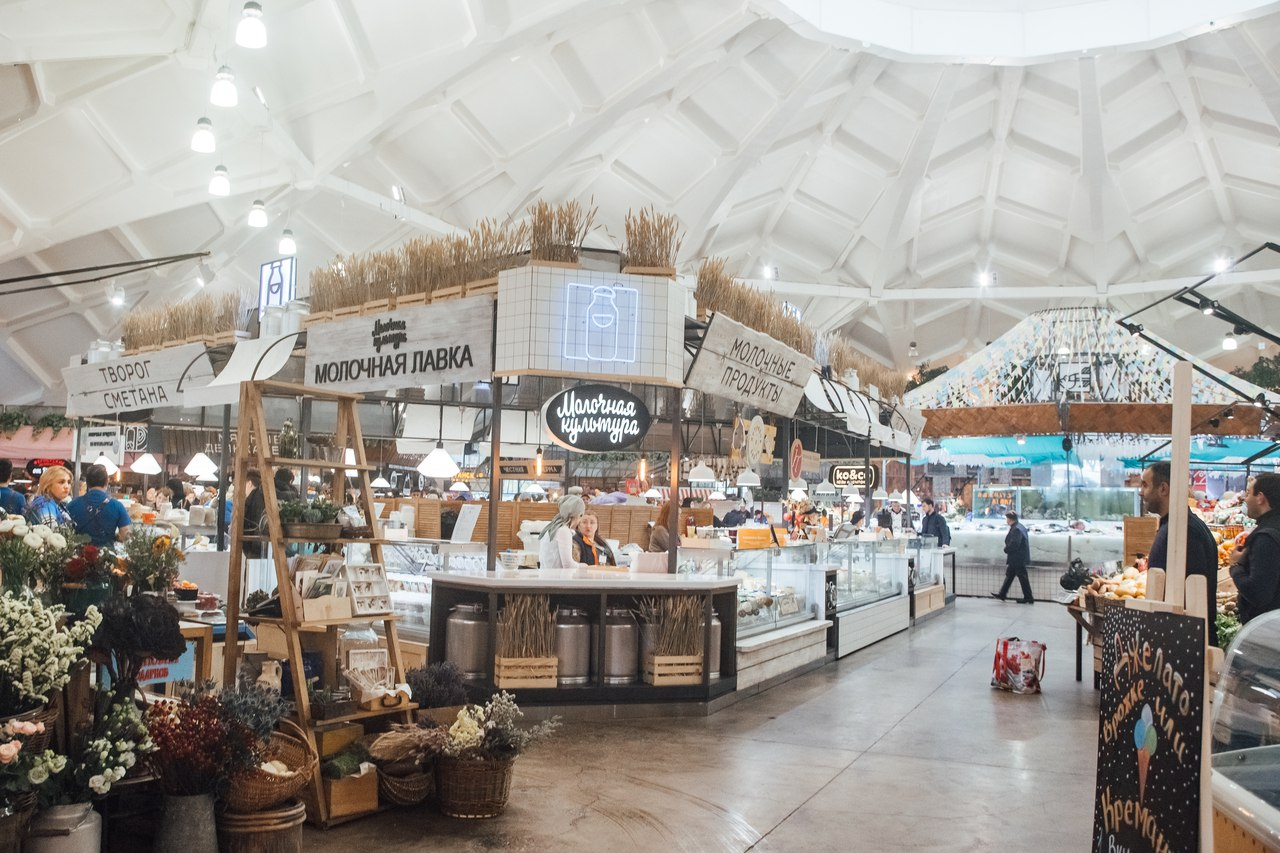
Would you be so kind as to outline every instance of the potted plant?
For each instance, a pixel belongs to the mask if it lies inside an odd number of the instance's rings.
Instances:
[[[42,720],[49,726],[56,716],[45,708],[52,693],[69,683],[71,667],[81,659],[102,618],[97,609],[90,606],[83,618],[72,623],[63,619],[65,612],[61,606],[47,606],[37,599],[6,592],[0,598],[0,721],[15,718]]]
[[[406,682],[410,686],[414,700],[419,706],[418,719],[430,719],[439,725],[449,726],[456,720],[457,714],[467,702],[464,674],[459,666],[453,661],[443,661],[411,669],[406,672]]]
[[[0,727],[0,853],[18,853],[36,801],[35,791],[52,773],[61,771],[67,761],[49,750],[36,749],[35,740],[47,734],[43,723],[11,720]]]
[[[91,604],[100,607],[112,593],[116,580],[123,579],[123,570],[117,557],[112,550],[92,545],[87,538],[68,532],[65,536],[68,546],[47,562],[47,568],[42,580],[47,600],[65,605],[69,613],[82,615]]]
[[[326,540],[335,538],[341,533],[341,526],[335,522],[340,508],[320,497],[310,503],[300,500],[285,501],[280,507],[280,516],[285,536],[290,538],[316,540]]]
[[[504,810],[509,794],[515,759],[535,742],[551,734],[559,725],[558,719],[553,718],[526,729],[518,725],[522,713],[509,693],[500,690],[484,705],[468,705],[458,712],[456,719],[448,729],[448,740],[437,763],[437,789],[440,808],[447,816],[465,818],[497,817]]]
[[[322,688],[314,686],[314,682],[309,685],[308,697],[312,718],[318,720],[334,719],[354,714],[358,709],[358,702],[352,695],[349,687]]]
[[[241,814],[261,812],[277,808],[297,795],[311,780],[318,764],[318,756],[299,727],[285,717],[291,705],[282,698],[278,689],[246,681],[233,688],[224,688],[217,693],[224,717],[253,731],[262,760],[257,764],[242,768],[232,775],[222,800],[227,811]],[[283,725],[288,731],[278,730]]]
[[[154,528],[144,526],[132,532],[124,544],[125,556],[125,571],[134,593],[153,593],[164,595],[179,576],[181,563],[185,560],[185,554],[174,544],[171,536]]]

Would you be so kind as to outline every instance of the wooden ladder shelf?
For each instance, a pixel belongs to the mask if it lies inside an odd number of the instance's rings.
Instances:
[[[241,389],[234,481],[237,492],[234,503],[227,601],[227,625],[236,626],[241,616],[243,586],[246,566],[244,547],[246,542],[265,542],[270,545],[281,609],[281,617],[244,617],[247,622],[280,626],[285,636],[294,699],[299,722],[313,748],[317,748],[316,726],[356,719],[393,716],[402,722],[411,722],[415,704],[392,709],[363,711],[341,720],[316,721],[312,717],[300,635],[304,631],[323,631],[335,636],[338,629],[352,623],[382,623],[390,662],[399,683],[406,679],[394,614],[354,616],[349,619],[305,621],[300,618],[287,561],[286,544],[299,540],[284,536],[274,478],[275,466],[331,469],[333,502],[341,505],[347,489],[345,470],[354,470],[359,492],[358,506],[374,532],[368,543],[374,563],[383,563],[380,524],[372,508],[369,472],[376,468],[368,463],[356,405],[362,396],[276,382],[242,382]],[[337,403],[337,415],[334,445],[340,454],[349,446],[355,454],[354,463],[278,458],[272,456],[263,399],[270,396],[300,397]],[[251,466],[261,471],[267,535],[244,536],[244,485]],[[360,815],[333,817],[318,770],[311,791],[319,814],[309,814],[309,818],[325,828]],[[241,649],[236,642],[228,642],[224,659],[223,681],[229,685],[235,683]],[[340,539],[325,543],[340,547],[354,540]],[[303,495],[307,484],[300,483]]]

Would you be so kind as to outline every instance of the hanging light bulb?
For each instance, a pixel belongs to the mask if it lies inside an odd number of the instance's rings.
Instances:
[[[223,165],[218,165],[215,168],[208,187],[208,192],[212,195],[221,197],[225,197],[229,195],[231,190],[228,169]]]
[[[161,473],[161,467],[153,454],[149,453],[144,453],[131,463],[130,468],[132,472],[150,476]]]
[[[648,480],[648,475],[647,456],[642,455],[639,461],[637,473],[639,480],[644,481]]]
[[[235,83],[235,75],[230,67],[223,65],[217,70],[210,95],[210,101],[214,106],[231,108],[238,105],[238,93]]]
[[[210,119],[202,116],[197,122],[196,128],[191,141],[191,150],[198,153],[214,153],[216,149],[216,141],[213,130],[213,125]]]
[[[250,0],[242,7],[242,17],[237,26],[235,37],[236,44],[242,47],[253,49],[259,49],[265,47],[267,43],[267,33],[262,17],[263,13],[261,5],[254,0]]]
[[[909,345],[908,354],[909,357],[914,358],[919,357],[920,353],[916,341],[911,341]]]
[[[1233,351],[1237,349],[1238,345],[1236,337],[1229,331],[1222,340],[1221,348],[1225,351]]]
[[[537,448],[535,456],[535,475],[540,478],[543,473],[543,448],[539,445]]]
[[[252,204],[247,223],[250,227],[261,228],[266,227],[269,221],[263,200],[255,200]]]
[[[296,255],[297,251],[296,242],[291,229],[285,228],[278,245],[279,254],[287,256]]]

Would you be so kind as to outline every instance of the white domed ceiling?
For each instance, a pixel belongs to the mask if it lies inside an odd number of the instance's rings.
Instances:
[[[214,289],[256,287],[258,264],[273,257],[283,227],[298,237],[299,281],[336,255],[392,246],[417,233],[441,233],[485,217],[519,216],[533,199],[595,198],[601,225],[591,242],[615,245],[626,210],[649,204],[676,214],[686,228],[682,272],[709,255],[724,255],[737,274],[774,288],[823,330],[839,330],[874,358],[899,367],[962,356],[1044,307],[1103,305],[1130,311],[1211,271],[1214,263],[1280,237],[1280,14],[1192,28],[1196,35],[1152,48],[1094,51],[1047,63],[999,65],[905,61],[888,50],[821,34],[783,3],[716,0],[431,0],[263,0],[268,45],[251,51],[232,41],[241,3],[186,0],[0,0],[0,278],[206,250]],[[98,337],[115,337],[127,307],[187,298],[200,288],[191,262],[116,279],[126,306],[111,305],[106,281],[8,297],[0,317],[0,403],[63,400],[59,370]],[[1205,292],[1273,331],[1280,326],[1280,256],[1268,252],[1205,287]],[[1193,310],[1169,302],[1139,318],[1147,328],[1201,356],[1215,354],[1224,327]],[[234,69],[239,106],[210,106],[210,87],[220,65]],[[218,153],[193,154],[190,137],[200,117],[213,121]],[[206,186],[219,163],[230,172],[232,196],[212,198]],[[271,224],[255,230],[244,219],[254,198],[265,200]],[[991,286],[978,287],[978,272],[995,273]]]

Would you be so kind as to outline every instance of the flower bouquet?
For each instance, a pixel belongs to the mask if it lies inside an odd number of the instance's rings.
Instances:
[[[440,808],[447,816],[467,818],[495,817],[504,810],[509,796],[515,758],[536,742],[548,736],[560,726],[557,718],[549,719],[530,728],[522,728],[517,724],[523,715],[510,693],[502,691],[493,695],[485,705],[465,705],[448,730],[448,737],[437,765],[438,774],[437,785]]]
[[[164,594],[178,577],[185,554],[174,544],[170,535],[152,527],[143,526],[131,534],[124,544],[126,573],[135,594],[139,592],[153,592]]]
[[[44,724],[11,720],[0,727],[0,850],[16,850],[18,841],[24,833],[35,802],[35,791],[55,773],[62,772],[67,760],[49,750],[39,751],[32,746],[36,739],[45,735]]]
[[[0,574],[4,590],[18,592],[31,588],[39,581],[44,581],[52,567],[61,564],[69,547],[69,542],[76,541],[69,527],[52,527],[43,524],[29,525],[19,517],[7,517],[0,521]]]
[[[137,688],[139,674],[149,660],[177,660],[186,649],[186,640],[182,635],[177,610],[164,599],[154,596],[116,596],[103,603],[99,626],[92,638],[90,652],[94,659],[106,666],[111,679],[112,689],[117,701],[125,701]]]
[[[100,607],[112,593],[115,581],[123,577],[123,565],[114,551],[91,544],[86,537],[70,534],[66,537],[71,544],[57,558],[49,560],[43,579],[46,600],[64,604],[70,613],[82,614],[91,604]]]
[[[51,694],[68,683],[71,666],[81,659],[102,618],[97,609],[91,606],[82,620],[72,624],[62,624],[64,609],[60,606],[46,606],[37,600],[5,592],[0,598],[0,718],[18,715],[45,705]]]
[[[158,701],[147,708],[144,720],[156,749],[146,756],[147,765],[157,777],[164,793],[171,796],[184,796],[221,793],[231,776],[259,764],[262,757],[262,746],[255,732],[247,725],[228,713],[216,695],[190,693],[179,698]]]
[[[73,749],[71,758],[59,756],[60,764],[39,782],[39,800],[42,807],[90,802],[93,798],[105,796],[139,760],[155,748],[139,710],[132,700],[127,698],[105,707],[91,729],[79,739],[79,746]]]

